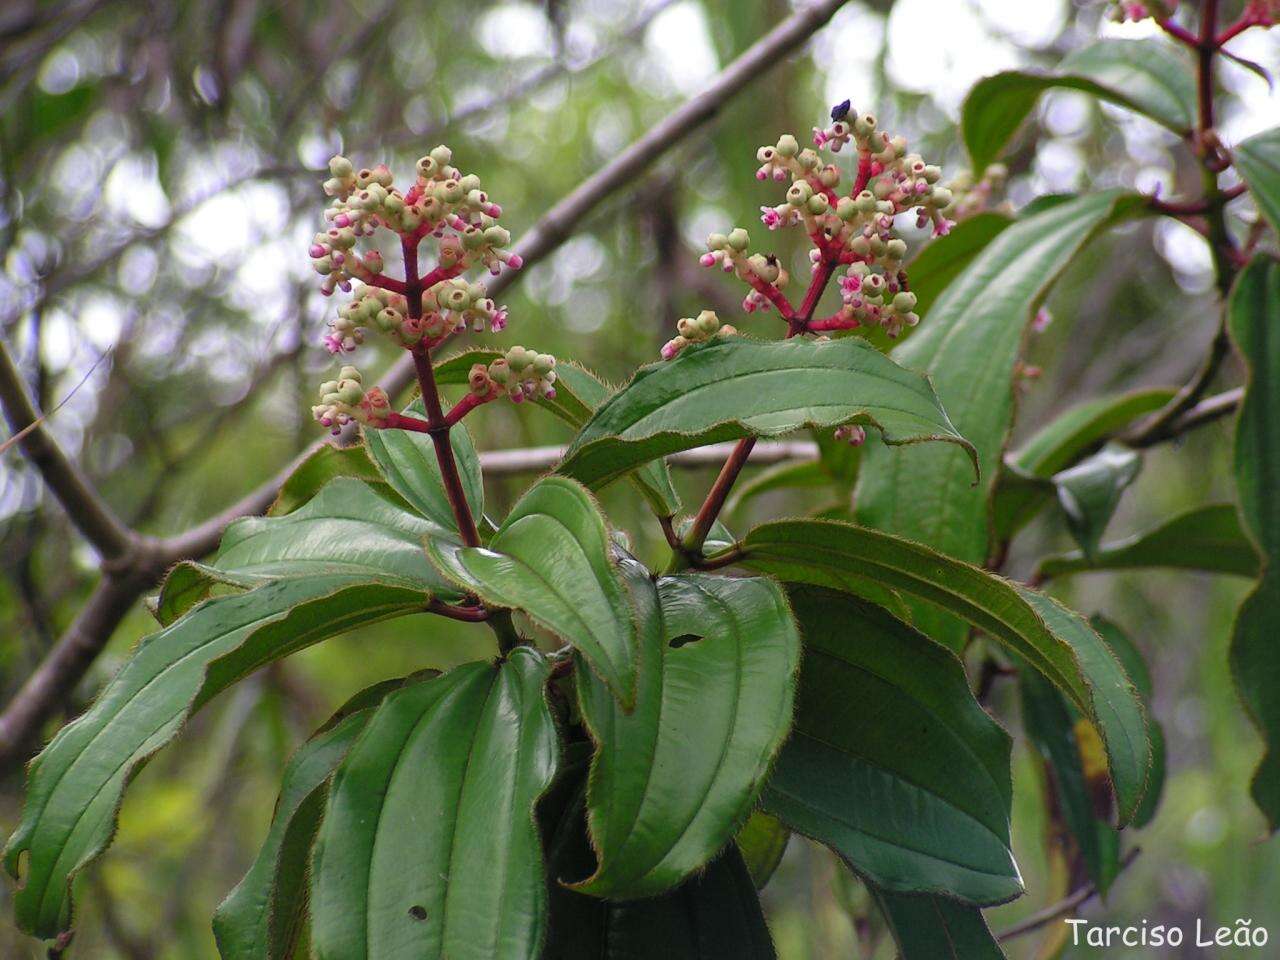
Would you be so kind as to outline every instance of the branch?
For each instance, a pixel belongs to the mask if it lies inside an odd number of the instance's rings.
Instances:
[[[1032,915],[1018,924],[996,935],[997,940],[1003,942],[1038,930],[1057,920],[1075,912],[1099,892],[1093,883],[1089,883],[1062,900]],[[1117,876],[1127,868],[1142,851],[1136,847],[1129,850],[1121,860],[1117,870]]]
[[[66,455],[49,434],[27,393],[21,377],[4,343],[0,341],[0,401],[9,424],[28,459],[32,462],[80,532],[108,562],[119,561],[134,548],[137,537],[125,526],[91,486],[79,469]]]
[[[1119,438],[1125,444],[1136,449],[1143,449],[1177,438],[1193,429],[1221,418],[1235,411],[1243,398],[1244,388],[1238,387],[1203,399],[1167,423],[1151,423],[1135,432]]]
[[[0,770],[26,754],[44,721],[55,712],[64,695],[81,679],[133,602],[158,580],[167,564],[204,555],[215,549],[227,525],[239,517],[264,513],[291,472],[320,445],[318,441],[268,481],[222,512],[183,533],[153,543],[145,541],[146,550],[131,544],[133,565],[104,577],[74,623],[0,716]],[[791,15],[716,76],[704,91],[680,106],[548,211],[513,249],[530,265],[545,258],[560,245],[604,198],[633,184],[638,174],[716,114],[720,107],[796,49],[827,22],[847,0],[822,0]],[[393,395],[402,391],[416,375],[411,356],[393,366],[380,385]],[[490,295],[497,295],[521,275],[506,271],[491,284]],[[76,478],[87,493],[88,488],[69,463],[62,475]],[[42,437],[42,431],[34,431],[27,441]]]

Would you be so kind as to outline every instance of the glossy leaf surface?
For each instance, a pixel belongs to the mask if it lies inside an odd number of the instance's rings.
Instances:
[[[389,694],[334,776],[314,854],[312,872],[312,949],[318,960],[417,960],[424,957],[448,957],[452,960],[537,957],[544,930],[547,895],[540,841],[534,821],[534,806],[555,775],[558,752],[555,724],[543,694],[549,663],[533,649],[520,646],[501,664],[471,663]]]
[[[558,470],[595,488],[647,461],[680,450],[752,436],[778,436],[807,426],[828,427],[854,422],[876,426],[887,444],[904,444],[945,439],[958,448],[963,461],[969,448],[945,414],[926,378],[897,365],[859,337],[823,342],[810,340],[762,341],[730,336],[685,349],[674,360],[648,365],[597,410],[569,448]]]
[[[805,587],[792,590],[792,603],[805,640],[794,730],[782,750],[762,796],[765,809],[796,830],[830,846],[860,874],[878,886],[898,892],[939,893],[983,904],[1007,901],[1023,891],[1010,846],[1010,738],[974,701],[961,663],[953,654],[873,605],[833,591]]]

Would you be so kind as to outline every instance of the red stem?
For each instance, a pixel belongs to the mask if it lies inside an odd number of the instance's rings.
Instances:
[[[784,320],[791,321],[795,316],[795,311],[789,301],[776,286],[760,277],[753,272],[748,272],[747,279],[749,285],[768,299],[778,310]]]
[[[1194,49],[1198,49],[1200,44],[1199,38],[1195,35],[1170,19],[1158,21],[1160,27],[1169,35],[1180,42]]]
[[[456,404],[452,407],[444,419],[446,426],[451,427],[458,423],[470,412],[476,408],[499,397],[500,393],[496,391],[484,396],[469,392]]]
[[[378,287],[402,295],[406,294],[407,287],[405,283],[383,275],[379,274],[368,273],[367,275],[359,276],[358,279],[370,286]]]
[[[1250,27],[1266,25],[1264,21],[1260,19],[1250,11],[1246,11],[1237,22],[1233,24],[1216,37],[1214,41],[1215,47],[1220,48]]]
[[[489,619],[492,614],[490,610],[482,606],[460,605],[451,604],[433,598],[427,605],[427,611],[453,619],[468,622],[482,622]]]
[[[403,415],[392,411],[383,419],[381,429],[398,429],[413,432],[430,433],[431,427],[427,421],[414,417]]]
[[[435,379],[429,351],[416,347],[411,352],[427,415],[428,433],[431,437],[441,472],[442,482],[464,544],[478,547],[480,539],[460,477],[449,438],[451,424],[446,421]],[[402,243],[404,259],[409,317],[419,319],[422,314],[422,288],[417,271],[417,240],[405,238]]]

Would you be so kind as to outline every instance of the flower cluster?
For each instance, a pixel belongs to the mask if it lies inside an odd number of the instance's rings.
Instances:
[[[975,178],[973,173],[967,170],[962,171],[950,180],[947,185],[954,197],[953,204],[948,213],[957,222],[965,220],[980,212],[991,209],[996,205],[995,200],[1002,194],[1008,178],[1008,170],[1004,164],[994,163],[986,167],[980,178]]]
[[[343,366],[340,371],[338,379],[324,382],[319,389],[320,403],[312,407],[313,417],[337,436],[348,423],[359,422],[374,426],[384,425],[391,411],[389,398],[380,387],[365,390],[360,372],[354,366]]]
[[[451,166],[452,153],[447,146],[438,146],[417,162],[417,179],[406,193],[395,188],[390,170],[384,165],[356,171],[349,159],[338,155],[329,162],[331,177],[323,183],[325,192],[334,198],[324,213],[329,229],[316,235],[309,250],[315,270],[322,276],[321,291],[327,295],[338,289],[349,292],[355,279],[371,287],[340,311],[324,343],[334,353],[350,351],[363,341],[363,330],[373,325],[408,348],[427,340],[429,346],[464,328],[501,330],[506,322],[506,310],[489,299],[482,285],[468,282],[460,275],[481,264],[495,275],[505,266],[517,270],[522,264],[520,256],[507,250],[511,234],[497,222],[502,210],[481,188],[480,178]],[[420,283],[412,276],[405,282],[385,279],[383,257],[377,250],[357,251],[357,240],[372,236],[381,227],[400,236],[402,246],[416,250],[419,242],[429,236],[437,240],[438,264]],[[409,305],[410,287],[418,288],[421,304]]]
[[[818,332],[879,325],[892,337],[919,321],[903,268],[907,243],[895,234],[896,217],[914,211],[918,228],[932,225],[935,236],[948,232],[957,203],[952,191],[941,183],[941,169],[909,151],[906,139],[880,131],[875,116],[855,112],[847,101],[833,108],[831,125],[813,130],[814,148],[802,148],[796,137],[787,133],[757,151],[757,180],[789,183],[782,204],[761,207],[763,224],[770,230],[801,226],[812,241],[810,259],[819,287],[800,312],[791,306],[784,292],[791,278],[775,256],[750,252],[750,235],[742,227],[709,236],[701,264],[735,274],[751,288],[742,303],[745,312],[775,308],[799,332]],[[843,306],[834,316],[814,320],[810,315],[827,277],[840,266],[846,268],[838,281]],[[840,190],[844,172],[838,164],[825,160],[819,150],[837,154],[846,149],[856,156],[856,171],[847,193]],[[999,180],[994,169],[981,185],[967,184],[970,204],[984,203]],[[663,348],[663,356],[673,356],[691,338],[683,331]]]
[[[516,344],[502,356],[488,364],[477,363],[470,368],[468,380],[470,392],[479,402],[494,399],[504,394],[517,404],[537,395],[552,400],[556,394],[554,385],[557,379],[555,357],[549,354],[541,354]]]
[[[677,322],[678,335],[666,343],[661,350],[661,355],[664,360],[669,360],[676,356],[681,350],[693,343],[704,342],[716,336],[729,336],[737,333],[736,327],[726,324],[722,324],[714,311],[704,310],[695,318],[682,318]]]

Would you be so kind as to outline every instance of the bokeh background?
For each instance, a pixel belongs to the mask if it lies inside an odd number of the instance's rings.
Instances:
[[[332,306],[318,295],[305,250],[323,205],[320,168],[335,150],[409,174],[416,158],[442,139],[502,204],[515,235],[793,9],[786,0],[555,0],[495,3],[449,0],[6,0],[0,10],[0,332],[46,411],[84,382],[52,419],[51,428],[126,521],[149,533],[173,533],[237,500],[318,436],[306,410],[330,360],[317,344]],[[740,291],[695,264],[700,242],[710,230],[752,223],[777,190],[753,179],[755,147],[791,130],[802,136],[847,96],[953,175],[966,163],[955,132],[960,102],[976,78],[1014,66],[1047,65],[1100,35],[1143,35],[1152,27],[1109,22],[1104,5],[1053,0],[851,0],[805,50],[743,90],[716,117],[602,205],[576,234],[507,293],[513,323],[500,339],[576,358],[616,382],[655,356],[677,318],[711,305],[731,320]],[[489,654],[488,632],[425,616],[349,635],[274,666],[219,699],[136,779],[112,850],[83,879],[77,955],[112,960],[215,957],[208,916],[239,877],[265,832],[282,764],[305,735],[356,688],[385,677]],[[1072,580],[1060,595],[1120,622],[1149,657],[1155,680],[1154,710],[1169,736],[1170,775],[1158,817],[1125,841],[1143,852],[1089,916],[1121,923],[1255,922],[1280,942],[1280,850],[1246,796],[1259,745],[1235,700],[1224,654],[1243,580],[1145,573]],[[1181,382],[1195,367],[1216,326],[1208,248],[1197,233],[1172,221],[1144,221],[1097,239],[1052,295],[1049,326],[1028,343],[1028,362],[1042,370],[1020,388],[1019,437],[1068,406],[1103,392]],[[15,448],[0,456],[0,696],[11,693],[65,627],[97,577],[97,562]],[[1153,124],[1069,92],[1045,96],[1010,156],[1008,201],[1017,207],[1039,194],[1115,185],[1194,197],[1197,174],[1183,145]],[[764,898],[784,960],[892,956],[863,893],[824,850],[796,837]],[[1230,498],[1230,424],[1222,421],[1149,455],[1110,532],[1124,535],[1184,507]],[[998,931],[1062,896],[1045,867],[1042,777],[1020,734],[1016,695],[997,683],[990,706],[1015,734],[1015,840],[1029,895],[988,915]],[[1221,129],[1228,144],[1280,121],[1280,100],[1256,74],[1229,64],[1222,72]],[[563,442],[566,430],[540,414],[502,404],[468,420],[482,450]],[[139,604],[76,694],[66,715],[78,713],[153,623]],[[603,499],[644,556],[657,557],[661,534],[621,486]],[[1068,544],[1061,520],[1048,516],[1018,538],[1008,570],[1026,576],[1037,555]],[[802,491],[759,497],[728,520],[735,530],[762,516],[824,507]],[[1280,31],[1249,31],[1230,49],[1273,70],[1280,66]],[[19,960],[41,954],[9,925],[8,887],[0,884],[0,955]],[[17,823],[23,776],[10,769],[0,780],[0,833]],[[1048,957],[1055,944],[1035,935],[1007,945],[1012,958]],[[520,478],[493,478],[487,490],[496,514],[520,491]],[[713,479],[711,470],[678,471],[691,500]],[[360,365],[374,372],[395,358],[366,347]],[[1117,948],[1106,957],[1156,956]],[[768,319],[742,324],[764,334]],[[1206,956],[1193,948],[1160,956]]]

